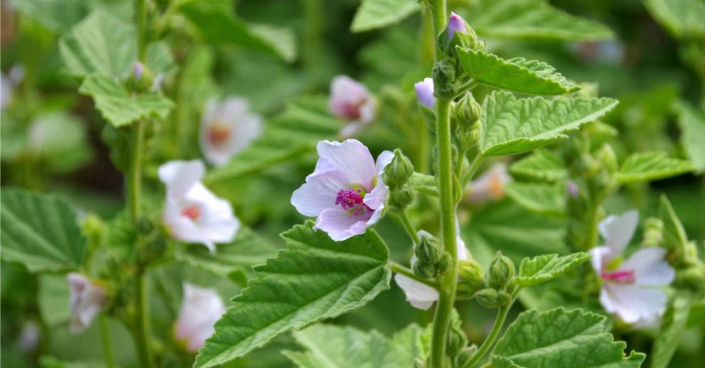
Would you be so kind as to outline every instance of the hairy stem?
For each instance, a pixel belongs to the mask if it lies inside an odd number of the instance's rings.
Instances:
[[[104,314],[100,314],[99,318],[101,337],[102,344],[105,363],[106,368],[115,368],[115,359],[110,336],[110,331],[107,318]]]
[[[491,331],[487,338],[484,341],[476,353],[462,368],[470,368],[475,366],[484,356],[490,349],[493,345],[498,336],[505,321],[509,310],[512,304],[507,305],[509,306],[501,307],[498,311],[498,313]]]
[[[410,269],[399,264],[395,262],[390,261],[390,267],[392,271],[405,276],[409,277],[416,281],[424,284],[433,288],[438,289],[439,287],[438,283],[433,281],[434,280],[429,280],[423,279],[419,277]]]
[[[142,368],[147,368],[154,367],[154,362],[151,350],[151,344],[149,334],[150,319],[147,295],[146,277],[143,269],[136,274],[135,291],[136,316],[134,329],[135,339],[139,361]]]
[[[591,205],[586,216],[588,221],[588,226],[586,231],[586,235],[583,242],[581,251],[587,251],[593,248],[597,245],[598,237],[598,227],[599,219],[600,207],[599,203],[595,203]]]
[[[135,15],[135,22],[137,30],[137,55],[138,61],[143,62],[145,61],[147,44],[147,34],[146,30],[147,18],[147,11],[146,7],[147,3],[147,0],[135,0],[135,5],[134,9]]]
[[[412,240],[414,244],[418,244],[421,241],[414,226],[411,222],[407,214],[405,209],[399,209],[397,213],[405,229]]]

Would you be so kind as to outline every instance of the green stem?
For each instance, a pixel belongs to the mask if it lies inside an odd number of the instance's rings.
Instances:
[[[597,245],[598,237],[599,209],[599,204],[593,204],[590,208],[587,214],[588,222],[588,226],[586,236],[582,245],[582,251],[587,251],[593,248]]]
[[[403,275],[413,279],[416,281],[437,289],[439,288],[439,284],[431,280],[422,279],[417,276],[412,270],[397,263],[390,260],[390,267],[392,271]]]
[[[104,314],[100,314],[99,319],[103,352],[106,364],[106,368],[115,368],[115,359],[110,336],[110,331],[107,318]]]
[[[468,175],[467,179],[468,181],[473,179],[475,175],[475,174],[482,163],[484,159],[484,157],[479,151],[473,160],[468,171]]]
[[[407,214],[405,209],[400,209],[397,212],[398,216],[400,219],[408,234],[414,243],[417,244],[421,241],[414,226],[411,222]]]
[[[150,323],[147,293],[146,277],[143,269],[137,273],[135,283],[135,298],[136,310],[135,329],[134,333],[136,337],[135,341],[140,365],[143,368],[149,368],[154,366],[154,362],[151,350],[149,334],[149,329]]]
[[[306,67],[310,70],[315,70],[319,63],[320,57],[322,54],[322,44],[323,24],[324,14],[323,5],[321,0],[303,0],[303,5],[305,18],[304,31],[304,44],[302,57]]]
[[[144,124],[140,121],[135,121],[131,127],[131,136],[130,140],[131,148],[131,159],[127,175],[128,185],[128,204],[132,221],[136,224],[140,215],[140,211],[142,179],[142,174],[141,169],[143,157],[144,129]]]
[[[507,305],[509,306],[501,307],[499,310],[490,334],[489,334],[473,357],[460,368],[469,368],[473,367],[480,361],[493,345],[498,336],[505,321],[509,310],[512,304]]]
[[[446,0],[430,0],[432,20],[433,22],[433,39],[436,40],[437,36],[445,29],[447,22],[448,15],[446,8]],[[437,43],[436,45],[436,60],[438,60],[441,54]]]
[[[479,85],[479,83],[472,79],[471,80],[462,85],[458,90],[456,94],[456,98],[458,97],[462,97],[465,93],[472,90]]]
[[[135,13],[135,20],[137,31],[137,58],[139,62],[144,62],[146,57],[147,39],[147,33],[146,29],[147,21],[147,13],[146,4],[147,0],[135,0],[135,5],[134,9]]]

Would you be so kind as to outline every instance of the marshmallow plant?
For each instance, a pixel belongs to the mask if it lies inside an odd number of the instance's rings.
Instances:
[[[187,352],[194,353],[204,345],[207,338],[213,334],[214,330],[213,326],[225,311],[225,306],[219,294],[213,289],[199,287],[189,283],[185,283],[183,287],[183,299],[174,331],[174,338],[181,343]]]
[[[213,100],[208,102],[201,121],[200,138],[200,143],[203,154],[209,163],[215,166],[221,166],[227,163],[231,157],[245,149],[251,142],[262,134],[263,128],[262,117],[250,111],[249,103],[245,99],[238,97],[230,97],[220,103]]]
[[[353,137],[365,127],[375,121],[377,114],[377,108],[376,101],[372,95],[364,85],[345,75],[341,75],[333,78],[330,88],[330,95],[328,103],[330,112],[337,117],[343,122],[343,126],[339,134],[340,137],[345,138]]]

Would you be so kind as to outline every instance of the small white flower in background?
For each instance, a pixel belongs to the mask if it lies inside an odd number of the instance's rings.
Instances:
[[[508,173],[506,164],[502,163],[495,163],[492,167],[480,176],[480,177],[469,184],[469,193],[466,197],[466,201],[470,203],[481,203],[493,200],[497,200],[503,198],[505,193],[505,185],[511,181],[511,177]]]
[[[396,282],[406,295],[406,300],[415,308],[423,310],[428,310],[439,297],[438,291],[434,288],[413,279],[407,276],[397,273],[394,278]],[[461,238],[457,235],[457,254],[458,260],[467,260],[467,252],[465,244]],[[411,268],[413,269],[414,264],[418,261],[417,257],[414,254],[411,259]],[[425,235],[431,235],[421,229],[417,233],[420,238]]]
[[[433,79],[429,78],[424,78],[424,80],[415,84],[415,90],[417,97],[418,101],[425,107],[429,109],[433,109],[435,100],[434,95],[434,84]]]
[[[226,308],[221,298],[214,289],[198,287],[189,283],[185,283],[183,300],[175,328],[175,337],[177,341],[184,343],[185,349],[189,352],[196,353],[205,343],[206,339],[210,337],[214,332],[214,325],[225,312]]]
[[[463,18],[451,11],[448,22],[448,36],[451,41],[454,36],[455,32],[463,33],[467,33],[466,24]]]
[[[332,114],[342,119],[345,124],[340,133],[341,138],[353,137],[356,134],[363,128],[374,121],[376,117],[377,107],[374,98],[364,85],[346,76],[342,75],[332,79],[330,90],[329,105],[329,109]]]
[[[341,142],[320,141],[317,146],[319,159],[313,173],[307,176],[305,183],[292,194],[291,203],[304,216],[317,217],[314,229],[322,229],[335,241],[341,241],[363,233],[380,219],[388,197],[388,187],[383,181],[382,174],[385,166],[391,162],[394,156],[390,151],[383,151],[375,162],[367,147],[357,140],[349,139]]]
[[[160,166],[158,173],[160,179],[166,186],[167,194],[163,212],[163,220],[171,235],[180,241],[204,244],[211,252],[215,252],[215,243],[224,243],[231,242],[240,227],[240,221],[233,215],[233,210],[229,202],[217,197],[204,186],[200,181],[205,172],[205,167],[201,160],[194,160],[190,161],[171,161]]]
[[[248,147],[251,142],[262,134],[263,128],[262,118],[257,114],[250,111],[249,104],[245,99],[237,97],[230,97],[223,102],[209,101],[204,112],[201,123],[200,140],[201,148],[207,161],[215,166],[220,166],[225,164],[236,154]]]
[[[85,331],[107,302],[107,296],[104,289],[100,286],[93,283],[86,277],[78,273],[68,273],[67,278],[70,289],[70,294],[69,305],[72,315],[70,326],[70,332],[75,334]]]
[[[24,324],[21,331],[18,341],[18,345],[21,351],[28,353],[34,351],[38,346],[40,341],[41,333],[40,327],[37,323],[33,321],[29,321]]]
[[[598,225],[606,244],[591,250],[593,267],[604,283],[600,295],[600,302],[607,311],[618,315],[620,319],[629,324],[638,323],[644,325],[650,325],[657,321],[666,309],[667,297],[663,287],[668,285],[674,280],[675,272],[665,259],[666,249],[654,247],[640,249],[623,262],[622,255],[630,241],[636,229],[638,222],[638,211],[630,211],[620,216],[610,216]]]

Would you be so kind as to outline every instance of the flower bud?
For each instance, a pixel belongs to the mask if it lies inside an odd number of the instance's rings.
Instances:
[[[474,357],[478,349],[477,345],[473,345],[465,348],[457,355],[455,359],[455,363],[454,367],[465,367],[468,362]]]
[[[498,301],[501,307],[506,306],[510,304],[512,299],[511,295],[507,292],[503,290],[499,290],[501,291],[498,291]]]
[[[448,38],[452,40],[456,32],[463,33],[467,33],[466,23],[462,17],[451,11],[448,22]]]
[[[446,272],[452,265],[453,261],[451,255],[447,252],[443,252],[440,259],[436,265],[436,270],[437,274],[442,274]]]
[[[415,89],[418,101],[424,107],[433,111],[435,99],[434,94],[434,83],[433,79],[429,78],[424,78],[424,80],[415,84]]]
[[[487,308],[497,308],[501,307],[501,303],[499,302],[499,298],[497,290],[488,288],[478,291],[474,296],[479,304]]]
[[[489,286],[497,290],[503,290],[509,283],[513,277],[515,272],[515,267],[512,261],[507,257],[502,255],[502,253],[498,252],[491,264],[489,274]]]
[[[454,357],[458,355],[468,343],[467,339],[464,333],[460,328],[459,323],[458,325],[452,324],[448,332],[446,343],[446,354],[451,357]]]
[[[138,219],[137,224],[137,228],[140,234],[144,235],[148,234],[154,230],[154,225],[152,221],[148,218],[144,216],[142,216]]]
[[[435,276],[436,269],[433,264],[419,260],[413,264],[413,268],[414,274],[423,279],[429,279]]]
[[[462,260],[459,261],[459,279],[456,292],[458,299],[469,299],[477,292],[483,288],[485,280],[481,266],[473,259],[471,259],[466,261]]]
[[[148,91],[152,88],[154,81],[154,76],[151,70],[147,66],[140,62],[136,62],[133,69],[133,73],[127,80],[127,86],[136,92],[141,92]]]
[[[471,93],[466,93],[455,107],[454,112],[454,116],[458,123],[458,128],[461,130],[470,130],[474,128],[482,112],[482,108],[476,101]]]
[[[662,244],[663,238],[663,223],[660,219],[651,217],[647,219],[645,227],[643,241],[642,243],[644,247],[658,247]]]
[[[390,195],[390,205],[398,208],[403,209],[414,201],[415,197],[415,189],[407,186],[393,190]]]
[[[595,155],[597,160],[601,163],[603,167],[607,169],[609,173],[614,173],[618,171],[618,165],[615,153],[610,144],[604,144]]]
[[[414,166],[408,158],[402,154],[401,150],[395,148],[394,153],[394,158],[384,169],[384,183],[390,186],[391,189],[402,187],[408,180],[414,172]]]
[[[423,232],[419,244],[416,245],[414,249],[415,254],[419,261],[425,262],[434,265],[439,262],[443,253],[440,242],[438,239],[427,233]]]
[[[484,50],[484,42],[478,41],[475,31],[458,15],[452,12],[449,18],[447,27],[438,37],[437,42],[443,53],[449,56],[455,56],[455,47],[459,46],[466,48],[477,50]]]
[[[575,172],[582,177],[592,177],[597,174],[600,169],[600,163],[588,154],[582,154],[577,160],[575,167]]]
[[[440,60],[434,64],[432,71],[435,95],[449,99],[454,97],[456,88],[455,89],[456,77],[456,68],[449,60]]]

